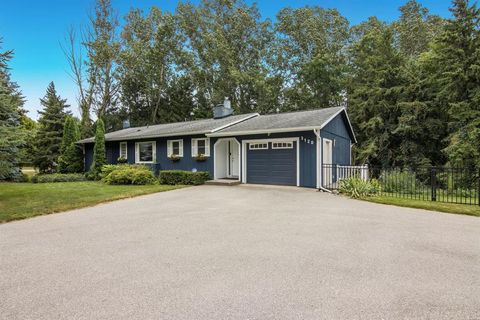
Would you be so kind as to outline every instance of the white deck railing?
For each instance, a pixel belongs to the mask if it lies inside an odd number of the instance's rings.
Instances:
[[[337,189],[339,186],[339,181],[350,178],[357,178],[367,181],[369,178],[369,170],[368,165],[355,166],[335,165],[323,165],[323,187],[330,189]]]

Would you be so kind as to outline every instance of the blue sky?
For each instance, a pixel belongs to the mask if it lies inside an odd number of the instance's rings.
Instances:
[[[74,114],[78,115],[78,110],[75,98],[75,87],[67,72],[69,67],[60,46],[63,41],[70,26],[77,27],[86,24],[87,15],[93,6],[93,0],[3,0],[0,12],[0,35],[3,39],[2,51],[9,49],[14,49],[15,55],[10,65],[13,80],[18,83],[27,100],[25,107],[29,112],[29,117],[38,118],[39,100],[44,94],[49,82],[54,81],[61,96],[67,99]],[[398,9],[406,0],[301,0],[273,0],[269,1],[259,0],[256,2],[263,16],[274,19],[276,13],[283,7],[301,7],[307,5],[317,5],[328,8],[336,8],[353,24],[361,22],[374,15],[385,21],[391,21],[399,17]],[[174,11],[178,1],[169,0],[112,0],[113,5],[119,13],[119,17],[123,17],[131,7],[142,8],[147,11],[153,4],[164,10]],[[419,0],[431,12],[445,17],[449,17],[450,0]],[[247,0],[247,3],[255,2]],[[190,1],[194,3],[199,1]]]

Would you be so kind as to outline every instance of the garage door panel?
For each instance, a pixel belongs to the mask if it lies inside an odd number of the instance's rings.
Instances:
[[[250,183],[271,184],[288,185],[296,185],[296,178],[297,174],[296,170],[297,166],[296,150],[297,146],[295,141],[293,149],[272,149],[272,143],[269,141],[267,150],[249,150],[247,145],[247,182]]]

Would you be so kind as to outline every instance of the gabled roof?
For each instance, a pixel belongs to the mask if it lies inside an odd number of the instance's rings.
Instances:
[[[121,141],[139,139],[176,136],[195,135],[206,135],[210,137],[216,137],[265,133],[305,131],[323,128],[333,119],[338,115],[342,114],[353,142],[357,142],[345,108],[341,107],[328,108],[294,112],[263,115],[255,113],[235,115],[219,119],[209,119],[156,125],[140,127],[130,128],[108,133],[104,136],[106,141]],[[78,141],[78,143],[89,143],[94,142],[94,137]]]
[[[213,137],[239,135],[244,135],[264,133],[286,132],[299,131],[304,131],[322,128],[338,115],[343,113],[346,121],[346,125],[347,129],[351,135],[352,141],[356,142],[355,136],[346,112],[344,107],[333,107],[329,108],[317,109],[314,110],[262,115],[234,125],[214,133],[206,135]]]
[[[254,117],[258,116],[258,113],[235,115],[218,119],[206,119],[191,121],[171,123],[123,129],[105,134],[105,141],[120,141],[138,139],[162,137],[203,134],[212,133],[227,127]],[[80,141],[77,143],[89,143],[94,142],[94,138],[92,137]]]

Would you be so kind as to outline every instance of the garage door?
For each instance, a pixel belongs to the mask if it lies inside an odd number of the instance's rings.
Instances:
[[[247,144],[247,183],[269,184],[288,185],[296,185],[297,176],[296,151],[297,146],[295,141],[279,142],[264,141],[251,143]]]

